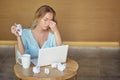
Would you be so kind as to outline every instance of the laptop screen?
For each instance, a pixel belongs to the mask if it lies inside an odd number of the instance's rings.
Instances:
[[[54,63],[58,62],[56,63],[61,63],[66,62],[68,50],[68,47],[70,46],[66,45],[61,45],[63,46],[60,46],[49,48],[40,49],[39,52],[38,59],[35,60],[35,59],[32,60],[33,64],[41,66],[51,65],[50,64]]]

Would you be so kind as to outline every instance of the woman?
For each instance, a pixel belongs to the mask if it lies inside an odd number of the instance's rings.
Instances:
[[[11,32],[17,37],[18,45],[18,51],[22,54],[23,54],[27,53],[31,55],[31,57],[37,57],[38,55],[39,49],[44,48],[46,48],[58,46],[62,45],[62,42],[60,34],[57,26],[56,15],[55,11],[49,6],[45,5],[44,5],[39,8],[37,10],[34,17],[33,22],[30,28],[26,29],[25,28],[22,32],[22,35],[20,36],[19,37],[18,30],[16,30],[16,24],[11,27]]]

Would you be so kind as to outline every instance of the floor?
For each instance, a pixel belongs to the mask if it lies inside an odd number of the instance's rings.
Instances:
[[[15,77],[13,68],[15,63],[14,50],[14,46],[5,45],[1,46],[0,44],[0,80],[18,80],[16,76]]]
[[[77,80],[120,80],[120,49],[119,47],[113,48],[115,47],[70,47],[68,53],[68,57],[73,59],[77,61],[79,64],[79,69],[77,77]],[[0,46],[0,80],[17,80],[19,79],[15,76],[14,72],[13,67],[15,63],[14,50],[14,46],[4,45],[2,46]],[[73,80],[73,78],[72,78],[68,80]]]

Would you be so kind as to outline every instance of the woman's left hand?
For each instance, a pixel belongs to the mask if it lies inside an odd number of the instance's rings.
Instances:
[[[50,21],[49,25],[50,29],[54,32],[58,31],[56,23],[54,21]]]

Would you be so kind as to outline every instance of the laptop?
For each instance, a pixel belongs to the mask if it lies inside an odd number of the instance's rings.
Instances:
[[[68,49],[69,46],[67,45],[64,45],[55,47],[40,49],[39,51],[38,58],[35,58],[31,60],[34,65],[42,66],[46,66],[51,64],[54,63],[62,63],[66,62],[67,57]]]

